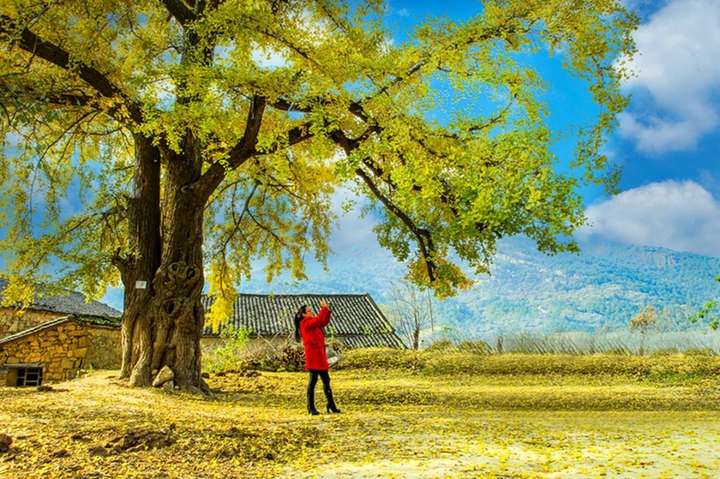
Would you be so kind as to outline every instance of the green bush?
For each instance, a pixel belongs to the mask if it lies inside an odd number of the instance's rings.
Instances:
[[[230,328],[223,330],[221,336],[221,341],[219,345],[204,353],[203,366],[206,371],[215,373],[216,372],[234,370],[241,370],[247,368],[247,362],[243,358],[243,354],[249,341],[250,333],[248,330],[241,328]]]
[[[212,373],[244,370],[245,369],[256,369],[268,371],[299,371],[304,369],[304,354],[303,347],[290,338],[280,340],[266,341],[258,340],[250,342],[250,331],[243,329],[228,329],[223,331],[219,345],[204,352],[203,365],[205,370]]]

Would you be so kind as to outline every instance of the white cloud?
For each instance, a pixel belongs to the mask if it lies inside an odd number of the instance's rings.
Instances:
[[[633,244],[664,247],[676,250],[716,256],[720,256],[720,202],[699,184],[693,181],[670,181],[659,182],[628,190],[602,202],[592,205],[586,210],[590,225],[578,231],[582,239],[592,237]]]
[[[305,40],[309,40],[316,47],[324,43],[332,33],[332,27],[330,22],[325,18],[309,9],[304,9],[299,12],[297,12],[291,17],[306,36]],[[288,66],[291,62],[291,51],[283,46],[276,47],[269,45],[260,45],[254,42],[251,56],[254,63],[262,68],[269,69],[274,69]]]
[[[324,42],[331,33],[333,29],[331,22],[325,17],[317,11],[312,11],[308,9],[304,9],[294,18],[298,25],[315,45],[318,46]]]
[[[307,37],[306,40],[310,40],[315,46],[321,45],[327,38],[331,31],[331,26],[329,21],[308,9],[304,9],[299,12],[295,13],[292,18]],[[274,69],[287,66],[290,62],[290,51],[284,48],[280,49],[268,45],[263,46],[254,43],[252,53],[252,59],[258,67],[269,69]]]
[[[714,96],[720,91],[720,28],[720,0],[673,0],[650,17],[649,21],[641,26],[634,35],[639,51],[632,63],[632,68],[638,75],[626,82],[626,88],[636,96],[635,110],[620,116],[620,133],[624,136],[635,140],[639,150],[654,153],[691,149],[706,134],[714,130],[720,123],[720,109]],[[646,114],[640,113],[639,109],[652,112]]]
[[[176,86],[174,82],[169,79],[163,79],[152,84],[151,88],[153,88],[158,102],[158,107],[164,110],[169,110],[174,104],[176,100]]]
[[[384,53],[386,54],[393,50],[394,46],[395,48],[395,43],[394,39],[390,37],[386,37],[382,42],[380,46],[380,50]]]

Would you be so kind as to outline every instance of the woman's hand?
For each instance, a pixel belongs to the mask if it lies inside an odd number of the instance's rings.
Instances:
[[[329,304],[325,301],[324,300],[320,302],[321,309],[322,307],[329,308]]]

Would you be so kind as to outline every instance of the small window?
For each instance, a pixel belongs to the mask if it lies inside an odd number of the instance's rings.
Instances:
[[[27,386],[38,386],[42,384],[43,372],[42,367],[10,367],[8,372],[6,385],[11,386],[16,386],[20,387]]]

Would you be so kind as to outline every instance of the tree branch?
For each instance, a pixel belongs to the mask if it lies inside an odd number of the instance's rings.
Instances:
[[[234,169],[240,165],[249,158],[251,152],[254,152],[257,144],[257,140],[262,121],[267,99],[263,96],[255,95],[252,99],[248,112],[245,130],[241,139],[229,152],[229,166]]]
[[[386,195],[382,192],[378,186],[366,172],[360,166],[354,171],[365,183],[377,199],[380,200],[387,209],[405,224],[405,225],[416,238],[423,258],[425,262],[430,281],[434,281],[436,277],[435,273],[436,267],[433,257],[435,250],[434,243],[430,231],[417,225],[413,220]],[[360,141],[348,138],[342,130],[336,130],[330,133],[330,137],[349,154],[358,146]],[[374,171],[382,174],[382,169],[378,166]],[[387,179],[385,181],[389,182],[391,180]]]
[[[116,105],[103,111],[98,104],[93,104],[97,101],[98,97],[82,93],[42,91],[30,85],[23,85],[20,90],[15,86],[11,86],[0,80],[0,90],[10,92],[14,95],[12,98],[16,106],[27,104],[27,97],[32,101],[39,100],[55,106],[74,107],[89,107],[94,111],[99,113],[103,112],[122,124],[123,118],[117,115],[121,108],[121,105]],[[114,128],[113,132],[119,130]]]
[[[71,61],[69,52],[54,44],[43,39],[25,27],[19,26],[14,19],[5,15],[0,15],[0,34],[9,36],[12,43],[31,54],[39,57],[69,72],[74,72],[87,84],[94,89],[101,95],[107,98],[120,98],[130,118],[137,123],[142,123],[143,118],[142,109],[109,80],[106,76],[96,69],[81,62]]]
[[[256,181],[252,189],[246,198],[241,212],[239,218],[236,218],[234,208],[232,209],[233,215],[233,225],[232,230],[225,238],[218,254],[225,258],[228,245],[235,235],[239,231],[244,216],[246,212],[249,212],[250,203],[257,190],[260,185],[260,182]]]
[[[426,229],[420,227],[386,195],[379,188],[362,168],[358,168],[354,171],[366,184],[376,198],[382,202],[385,207],[399,219],[400,219],[416,238],[417,242],[426,265],[429,280],[432,282],[436,279],[435,273],[436,265],[432,256],[434,253],[434,244],[430,232]]]
[[[182,0],[163,0],[163,3],[168,11],[180,24],[184,26],[196,19],[194,11]]]
[[[313,136],[310,130],[311,122],[306,122],[291,128],[271,147],[261,151],[257,149],[257,136],[261,127],[262,117],[266,103],[266,98],[259,96],[254,96],[249,112],[245,131],[242,138],[229,152],[229,159],[226,165],[219,162],[213,163],[199,180],[197,186],[200,197],[206,201],[224,179],[227,171],[237,169],[249,159],[256,156],[274,153],[284,146],[291,146],[306,140]]]
[[[29,85],[23,85],[22,90],[18,90],[14,85],[13,87],[0,79],[0,90],[14,94],[16,99],[20,96],[25,96],[43,98],[51,104],[61,106],[87,106],[93,100],[92,96],[80,93],[55,92],[41,91]]]

